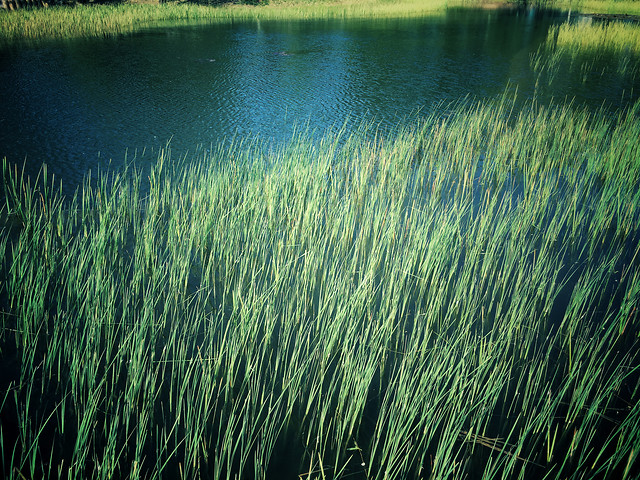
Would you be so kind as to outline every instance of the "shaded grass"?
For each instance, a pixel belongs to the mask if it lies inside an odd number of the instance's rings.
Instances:
[[[238,139],[185,165],[164,151],[148,174],[131,169],[90,181],[66,200],[45,173],[33,183],[4,162],[6,192],[0,243],[1,352],[4,369],[0,390],[1,444],[4,477],[127,478],[514,478],[545,475],[549,478],[631,478],[636,475],[639,407],[640,192],[638,103],[614,119],[567,106],[529,106],[514,115],[512,98],[498,102],[460,104],[444,119],[435,116],[399,126],[396,132],[383,135],[370,123],[351,134],[339,129],[316,140],[301,130],[285,146],[273,147],[257,140]]]

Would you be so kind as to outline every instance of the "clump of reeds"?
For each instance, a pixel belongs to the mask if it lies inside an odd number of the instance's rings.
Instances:
[[[577,2],[574,0],[551,0],[541,2],[545,7],[561,9],[565,11],[576,11],[583,12],[587,14],[624,15],[640,15],[640,6],[637,1],[631,0],[580,0]]]
[[[579,23],[558,25],[550,27],[549,38],[555,38],[555,43],[558,48],[600,51],[605,50],[607,54],[616,53],[628,53],[634,55],[640,54],[640,28],[636,23],[614,22],[602,22],[598,23]]]
[[[633,80],[637,77],[640,66],[640,26],[635,23],[628,23],[619,21],[598,23],[582,21],[551,26],[548,31],[547,40],[532,57],[532,67],[537,73],[546,75],[550,83],[557,78],[561,70],[564,75],[579,75],[585,83],[595,76],[622,75]]]
[[[187,164],[163,152],[149,173],[133,169],[89,180],[72,198],[64,198],[46,172],[32,182],[4,162],[5,200],[0,217],[0,353],[3,369],[0,387],[0,447],[4,478],[385,478],[635,478],[640,414],[640,230],[639,104],[613,118],[568,106],[528,107],[515,115],[511,99],[492,104],[460,104],[444,120],[435,115],[383,135],[368,123],[353,133],[340,130],[316,140],[300,131],[283,147],[239,139]]]

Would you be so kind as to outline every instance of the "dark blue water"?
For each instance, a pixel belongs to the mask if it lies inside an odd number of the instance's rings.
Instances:
[[[473,10],[456,9],[424,19],[252,22],[218,25],[162,28],[120,38],[58,42],[0,51],[0,156],[16,164],[26,162],[27,170],[35,173],[43,163],[68,186],[77,185],[89,169],[120,168],[127,159],[137,158],[137,162],[153,161],[158,150],[170,142],[174,156],[187,156],[198,147],[205,148],[233,135],[257,135],[275,143],[289,138],[295,125],[307,125],[318,132],[339,124],[357,125],[362,119],[375,119],[384,129],[408,118],[430,113],[435,106],[467,97],[484,99],[498,97],[508,88],[517,90],[522,101],[535,97],[541,102],[571,98],[594,109],[605,103],[614,109],[638,97],[633,80],[608,76],[586,83],[578,77],[559,75],[552,86],[538,85],[529,59],[545,39],[549,25],[567,20],[567,14],[529,10]]]

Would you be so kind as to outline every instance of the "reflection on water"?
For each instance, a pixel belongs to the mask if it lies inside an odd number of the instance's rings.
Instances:
[[[518,88],[521,100],[536,96],[540,102],[569,97],[598,108],[605,101],[615,108],[633,98],[634,87],[609,76],[587,86],[577,79],[565,78],[546,89],[536,85],[529,58],[545,38],[550,24],[566,20],[567,16],[530,10],[456,10],[430,18],[414,19],[251,22],[209,26],[165,28],[118,39],[74,41],[0,52],[0,105],[0,155],[21,164],[26,157],[27,169],[35,172],[43,161],[68,185],[78,184],[87,170],[119,165],[145,149],[149,159],[170,140],[175,155],[183,155],[200,145],[205,147],[235,134],[252,134],[278,142],[289,137],[295,124],[306,124],[319,131],[346,121],[352,124],[366,118],[380,122],[383,128],[413,114],[428,114],[434,105],[466,97],[492,98],[501,94],[509,84]]]

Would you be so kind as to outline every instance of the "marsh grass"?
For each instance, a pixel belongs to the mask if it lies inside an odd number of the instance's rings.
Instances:
[[[542,4],[550,7],[562,9],[568,11],[577,11],[589,14],[594,13],[612,15],[640,15],[640,5],[637,1],[631,0],[553,0],[549,1],[543,1]]]
[[[22,9],[10,12],[0,9],[0,47],[20,43],[37,43],[45,40],[96,37],[107,37],[133,33],[141,30],[169,25],[227,22],[237,20],[285,20],[351,18],[392,18],[442,14],[447,8],[459,6],[495,8],[514,4],[508,1],[462,0],[404,0],[397,2],[382,0],[271,0],[268,4],[255,6],[231,4],[219,6],[212,6],[175,2],[152,3],[142,2],[131,2],[114,5],[92,5],[60,6],[38,9]],[[578,2],[542,2],[543,6],[592,13],[621,14],[640,14],[639,2],[605,1],[594,1],[582,0]]]
[[[5,162],[3,168],[5,189],[0,242],[1,377],[0,398],[2,466],[4,477],[125,478],[517,478],[546,475],[550,478],[633,478],[638,474],[640,245],[639,104],[615,118],[565,105],[513,109],[515,100],[507,97],[494,104],[462,102],[445,118],[433,117],[399,126],[397,131],[383,135],[370,123],[351,133],[342,128],[319,138],[299,130],[288,144],[276,148],[258,140],[235,140],[188,163],[163,151],[149,173],[134,169],[88,179],[72,198],[63,198],[58,184],[45,173],[31,181]]]
[[[608,54],[615,53],[627,53],[633,55],[640,54],[640,30],[635,23],[612,22],[610,23],[602,22],[601,23],[579,24],[564,24],[560,26],[553,26],[549,33],[550,37],[555,37],[558,48],[589,50],[605,50]]]
[[[553,83],[563,71],[563,76],[572,75],[582,79],[585,84],[597,77],[617,75],[634,83],[638,77],[640,68],[640,25],[626,22],[617,22],[586,22],[568,23],[550,26],[546,41],[531,58],[532,67],[539,76],[538,81]]]
[[[116,36],[165,25],[170,25],[227,22],[235,20],[286,20],[307,19],[400,17],[438,14],[446,9],[448,3],[443,0],[409,0],[393,3],[382,0],[352,0],[341,2],[320,1],[316,2],[280,2],[266,6],[229,5],[216,7],[184,3],[171,2],[159,4],[76,5],[72,7],[55,7],[43,9],[23,9],[13,12],[0,11],[0,46],[22,42],[31,43],[43,40]]]

